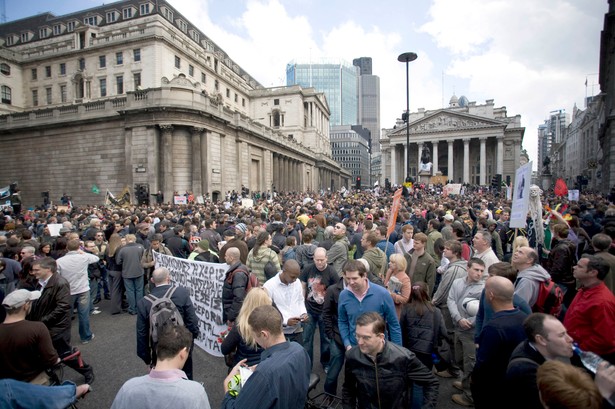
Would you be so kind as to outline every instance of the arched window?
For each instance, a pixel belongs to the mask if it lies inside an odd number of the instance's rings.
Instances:
[[[5,63],[1,63],[3,64],[0,64],[0,73],[3,73],[1,74],[9,76],[11,72],[10,72],[11,70],[9,65]]]
[[[7,86],[1,86],[0,90],[1,98],[1,102],[4,104],[11,104],[11,88]]]

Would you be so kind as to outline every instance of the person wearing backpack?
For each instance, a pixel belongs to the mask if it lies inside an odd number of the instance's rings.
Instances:
[[[162,267],[155,269],[152,273],[152,281],[155,286],[149,295],[138,301],[137,308],[137,354],[148,366],[153,367],[156,363],[156,356],[155,352],[158,333],[168,325],[184,325],[192,334],[195,339],[199,334],[198,319],[187,288],[180,286],[172,286],[169,269]],[[192,365],[192,347],[183,369],[189,379],[193,380]],[[153,305],[158,305],[157,309],[161,307],[166,307],[166,314],[161,313],[155,316],[151,312]],[[155,325],[150,324],[154,321]]]
[[[515,294],[524,299],[533,310],[539,294],[541,283],[551,280],[549,273],[539,264],[538,253],[530,247],[522,246],[515,251],[512,256],[511,263],[518,271],[517,279],[515,283]]]

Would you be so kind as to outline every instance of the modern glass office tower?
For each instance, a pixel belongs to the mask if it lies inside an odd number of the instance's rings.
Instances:
[[[358,67],[342,62],[298,63],[294,61],[288,64],[286,69],[287,85],[300,85],[304,87],[314,87],[317,91],[324,92],[331,112],[330,126],[347,125],[358,125],[358,80],[359,72]]]

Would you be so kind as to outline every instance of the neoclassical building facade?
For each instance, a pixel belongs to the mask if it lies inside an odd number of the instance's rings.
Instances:
[[[426,174],[420,172],[419,165],[424,147],[429,149],[432,165],[427,176],[442,176],[455,183],[463,183],[486,186],[494,175],[501,174],[503,181],[514,180],[515,172],[520,163],[521,146],[525,129],[521,125],[521,116],[507,117],[506,107],[496,108],[492,100],[487,100],[484,105],[479,105],[466,99],[453,96],[448,108],[433,110],[420,109],[410,115],[408,123],[410,138],[410,146],[406,142],[407,132],[405,123],[399,120],[393,129],[383,129],[381,141],[383,175],[393,184],[402,184],[408,174],[415,179]],[[410,170],[407,169],[408,154],[410,157]]]
[[[102,203],[106,189],[114,193],[137,184],[147,184],[150,192],[162,191],[168,201],[174,192],[190,191],[215,198],[246,185],[251,191],[283,190],[336,189],[350,184],[350,175],[332,159],[329,141],[329,109],[325,96],[312,88],[292,87],[264,88],[210,39],[166,1],[125,0],[63,16],[46,13],[0,25],[0,148],[5,154],[0,164],[1,185],[17,180],[26,206],[41,203],[41,192],[49,191],[51,199],[56,201],[65,191],[78,203]]]

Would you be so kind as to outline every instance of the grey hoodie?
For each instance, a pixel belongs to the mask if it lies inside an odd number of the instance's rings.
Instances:
[[[536,264],[536,265],[531,266],[526,269],[519,272],[515,284],[515,294],[526,300],[531,309],[537,301],[540,283],[552,278],[550,275],[541,265]]]

